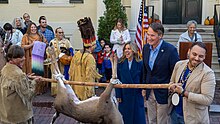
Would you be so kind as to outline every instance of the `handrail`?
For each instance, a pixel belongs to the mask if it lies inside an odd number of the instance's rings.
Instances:
[[[214,7],[214,23],[213,30],[215,38],[216,45],[217,51],[218,61],[220,65],[220,36],[219,38],[218,33],[220,33],[220,27],[219,18],[220,18],[218,14],[219,13],[220,15],[220,11],[218,13],[217,8],[218,6],[220,9],[220,4],[215,4]]]

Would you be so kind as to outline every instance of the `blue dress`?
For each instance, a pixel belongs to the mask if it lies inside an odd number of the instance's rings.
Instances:
[[[125,89],[120,88],[116,89],[116,98],[121,98],[123,102],[119,103],[119,110],[123,117],[124,123],[127,124],[146,124],[145,110],[144,105],[144,100],[142,94],[142,89],[131,89],[123,88]],[[118,64],[117,73],[118,79],[124,84],[141,84],[142,82],[142,73],[143,75],[142,61],[138,62],[134,59],[133,59],[130,71],[128,65],[128,61],[127,59],[123,62]]]

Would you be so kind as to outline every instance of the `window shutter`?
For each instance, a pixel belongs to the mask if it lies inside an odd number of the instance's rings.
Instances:
[[[29,3],[42,3],[42,0],[29,0]]]
[[[81,0],[69,0],[70,3],[83,3],[85,1]]]
[[[8,0],[0,0],[0,3],[8,3]]]

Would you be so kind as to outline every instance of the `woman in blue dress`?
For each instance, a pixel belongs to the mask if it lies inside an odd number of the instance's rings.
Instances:
[[[116,97],[119,103],[119,110],[123,117],[123,119],[125,124],[146,124],[144,101],[142,94],[142,89],[128,89],[126,88],[122,89],[118,88],[117,90],[116,88]],[[123,49],[123,55],[121,59],[119,61],[117,69],[117,74],[118,78],[122,83],[123,84],[141,84],[142,82],[142,69],[143,71],[142,64],[142,60],[141,62],[138,56],[138,49],[136,44],[134,43],[126,43]]]

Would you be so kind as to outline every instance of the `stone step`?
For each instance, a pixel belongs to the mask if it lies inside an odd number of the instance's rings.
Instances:
[[[163,38],[164,40],[168,42],[178,42],[178,38],[164,37]],[[211,38],[204,39],[203,37],[203,42],[213,42],[213,45],[215,45],[215,39]]]
[[[174,34],[179,35],[187,31],[187,29],[165,29],[164,32],[164,34],[169,34],[167,35],[171,34]],[[207,30],[209,31],[205,30],[207,31],[204,31],[200,32],[202,31],[197,31],[199,34],[203,36],[203,35],[207,35],[208,34],[213,35],[214,34],[213,30]],[[202,29],[197,29],[200,30],[204,30]],[[179,30],[180,31],[175,31],[175,30]]]
[[[217,53],[213,53],[212,56],[212,63],[218,63],[218,58]]]
[[[177,44],[178,40],[179,39],[168,39],[167,38],[163,39],[163,40],[172,44]],[[205,42],[209,42],[213,44],[213,48],[216,48],[216,43],[212,40],[206,41],[208,40],[204,41]]]
[[[178,41],[180,34],[176,34],[171,33],[167,34],[164,34],[163,39],[169,38],[172,39],[177,39],[177,41]],[[202,39],[213,39],[214,41],[214,34],[205,34],[201,35],[202,37]]]
[[[216,105],[212,104],[214,105],[210,105],[209,112],[218,113],[220,113],[220,105]]]
[[[187,31],[187,29],[185,28],[165,28],[164,30],[164,34],[178,34],[176,35],[180,34],[179,35]],[[214,33],[213,28],[209,28],[211,29],[197,29],[197,32],[202,35],[208,35],[206,34],[214,35]]]
[[[212,70],[219,69],[220,71],[220,67],[219,62],[213,61],[212,62],[211,68],[214,69]]]
[[[181,29],[179,28],[184,29],[186,29],[186,25],[180,24],[174,24],[176,25],[171,24],[173,25],[165,24],[163,25],[165,29]],[[198,24],[197,27],[197,29],[202,29],[209,30],[213,30],[213,25],[202,25]]]
[[[213,69],[214,73],[215,71],[215,76],[216,80],[218,80],[219,82],[220,78],[220,69]]]
[[[219,69],[218,65],[214,65],[218,68],[214,68],[214,66],[211,67],[213,71],[214,71],[217,77],[220,77],[220,67]]]
[[[217,83],[218,81],[219,83],[220,79],[219,77],[215,77]]]

